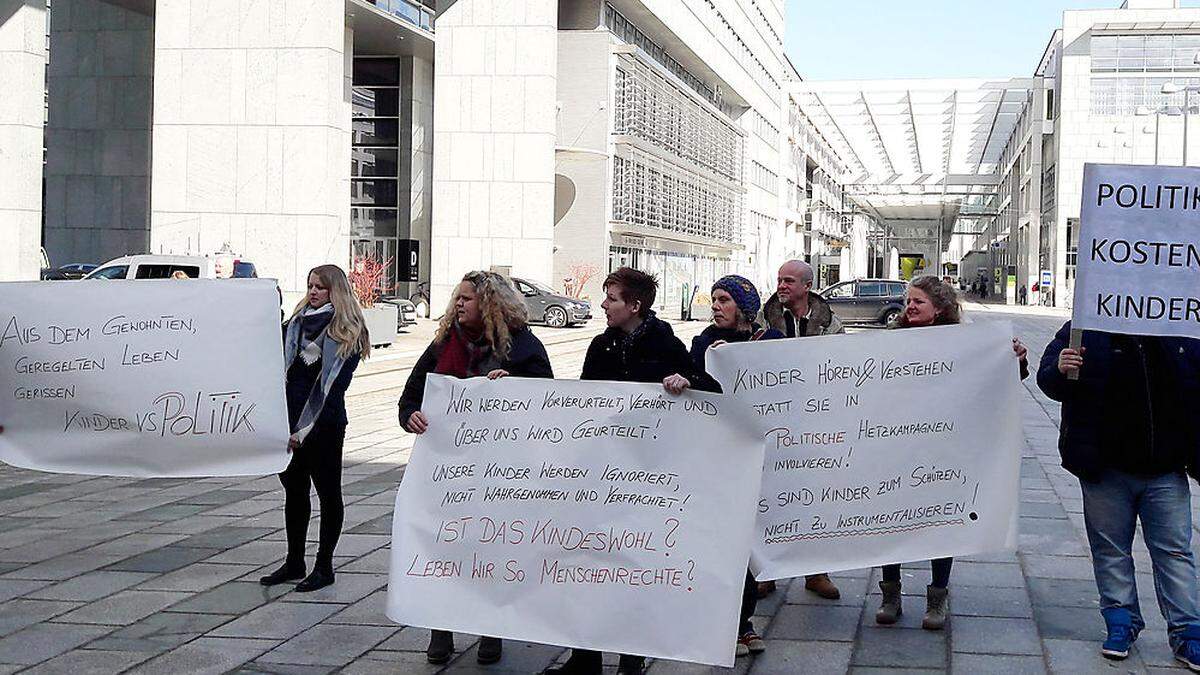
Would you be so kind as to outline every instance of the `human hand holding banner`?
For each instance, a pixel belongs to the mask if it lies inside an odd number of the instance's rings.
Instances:
[[[418,437],[396,500],[387,615],[401,624],[728,666],[733,664],[738,615],[762,464],[762,448],[754,429],[730,413],[731,399],[695,391],[672,397],[657,385],[509,378],[460,380],[432,375],[427,379],[424,410],[430,429]]]
[[[754,419],[763,435],[766,454],[752,564],[758,580],[763,580],[1015,548],[1021,430],[1018,407],[1019,371],[1011,348],[1011,325],[998,322],[725,345],[707,352],[707,367],[742,414]]]
[[[233,280],[184,280],[29,282],[3,284],[4,301],[0,321],[0,461],[25,468],[55,472],[140,477],[257,475],[280,472],[286,467],[288,430],[276,283],[267,279]]]

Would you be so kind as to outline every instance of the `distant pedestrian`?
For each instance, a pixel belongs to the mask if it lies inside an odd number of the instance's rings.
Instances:
[[[1151,559],[1155,591],[1176,659],[1200,672],[1200,611],[1196,568],[1192,544],[1192,510],[1188,475],[1200,480],[1200,438],[1193,419],[1200,394],[1200,341],[1186,338],[1155,337],[1084,331],[1080,349],[1069,348],[1071,322],[1064,324],[1043,354],[1037,380],[1043,393],[1062,404],[1059,446],[1063,467],[1080,480],[1085,524],[1107,637],[1100,650],[1106,658],[1123,660],[1145,625],[1139,603],[1132,545],[1138,521]]]
[[[840,320],[833,312],[828,302],[812,291],[815,270],[808,263],[798,260],[789,260],[778,269],[776,293],[768,299],[762,310],[763,324],[778,331],[788,338],[841,334],[845,332]],[[826,572],[806,576],[805,589],[825,599],[834,600],[840,598],[840,592]],[[768,595],[776,589],[775,580],[759,583],[760,597]]]
[[[961,306],[954,287],[933,276],[921,276],[911,281],[907,290],[905,312],[889,327],[897,329],[959,324],[961,320]],[[931,560],[932,578],[926,589],[926,609],[922,623],[923,628],[929,630],[942,630],[949,614],[948,599],[948,588],[953,558],[947,557]],[[884,565],[879,585],[882,595],[881,607],[876,614],[876,622],[882,624],[894,624],[902,614],[901,564]],[[1028,377],[1027,349],[1014,337],[1012,347],[1017,359],[1021,379]]]
[[[673,376],[680,376],[690,381],[699,381],[705,376],[694,368],[687,350],[674,333],[670,325],[657,317],[652,309],[657,291],[657,282],[652,275],[623,266],[610,274],[603,285],[606,298],[602,303],[608,326],[606,331],[592,340],[585,357],[581,379],[633,382],[661,383],[668,388],[666,380]],[[599,675],[603,672],[602,653],[593,650],[575,649],[565,663],[545,670],[545,675]],[[621,654],[618,663],[617,675],[639,675],[645,668],[643,656]]]
[[[712,324],[693,339],[690,353],[695,370],[699,373],[705,372],[707,351],[725,344],[784,338],[783,334],[774,328],[764,327],[755,322],[761,306],[761,299],[757,290],[749,280],[737,275],[729,275],[716,281],[711,289],[712,307]],[[756,609],[758,597],[758,586],[751,572],[747,570],[744,583],[735,652],[738,657],[766,651],[766,644],[755,630],[751,619]],[[673,374],[664,381],[664,386],[677,393],[690,386],[720,392],[720,386],[707,373],[701,381],[691,382],[680,374]]]
[[[170,276],[171,279],[178,280],[186,280],[191,278],[185,271],[181,270],[175,270]]]
[[[284,328],[284,353],[286,367],[286,396],[291,434],[288,445],[292,458],[286,470],[279,476],[285,491],[285,518],[287,538],[287,557],[281,568],[259,580],[264,586],[302,579],[296,586],[297,592],[309,592],[334,583],[333,556],[344,518],[341,484],[343,445],[348,422],[344,396],[359,361],[370,356],[370,341],[364,318],[344,271],[335,265],[322,265],[309,272],[307,293]],[[305,548],[311,511],[310,490],[315,485],[321,509],[319,543],[313,571],[305,577]]]
[[[429,421],[422,408],[426,380],[429,373],[465,378],[484,376],[493,379],[508,376],[552,378],[553,372],[544,346],[528,327],[527,310],[522,299],[504,277],[493,272],[475,271],[465,275],[459,284],[439,324],[433,340],[413,367],[398,404],[400,425],[413,434],[423,434],[429,427]],[[426,658],[431,664],[442,664],[449,661],[455,649],[452,631],[432,630]],[[499,637],[480,637],[477,660],[481,664],[495,663],[502,657],[502,642]]]

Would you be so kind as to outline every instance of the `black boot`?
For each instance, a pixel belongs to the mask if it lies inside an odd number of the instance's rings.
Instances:
[[[305,569],[303,563],[297,564],[285,562],[282,566],[272,573],[260,578],[260,584],[266,586],[270,586],[305,578]]]
[[[449,631],[437,630],[431,630],[430,642],[427,648],[427,661],[432,664],[443,664],[448,662],[454,651],[453,633]]]
[[[642,675],[645,668],[645,657],[623,654],[619,656],[618,668],[617,671],[618,675]]]
[[[309,575],[296,585],[295,592],[302,593],[312,592],[333,584],[335,580],[334,574],[331,570],[327,570],[317,567]]]
[[[543,671],[543,675],[599,675],[603,674],[602,657],[600,652],[588,650],[575,649],[564,664],[548,668]]]
[[[477,662],[483,665],[492,664],[498,662],[502,655],[502,641],[500,638],[481,636],[479,640],[479,646],[477,652]]]

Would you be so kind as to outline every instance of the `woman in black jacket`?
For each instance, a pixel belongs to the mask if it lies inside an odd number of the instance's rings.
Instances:
[[[312,591],[334,583],[332,560],[344,517],[341,489],[342,452],[347,422],[344,395],[360,359],[369,357],[370,341],[363,315],[345,274],[337,265],[322,265],[309,271],[307,296],[296,308],[284,331],[286,374],[286,395],[291,435],[288,446],[293,458],[279,478],[285,490],[285,518],[287,537],[287,557],[281,568],[259,580],[267,586],[302,579],[295,589],[299,592]],[[304,553],[310,514],[310,487],[315,485],[321,508],[319,545],[312,573],[305,577]]]
[[[889,328],[912,328],[961,323],[961,306],[953,286],[934,276],[922,276],[912,279],[907,290],[905,310]],[[953,560],[949,557],[930,560],[932,575],[931,583],[927,587],[927,607],[922,623],[923,628],[929,630],[942,630],[948,615],[948,586]],[[881,606],[876,615],[876,622],[882,624],[894,624],[902,613],[901,598],[901,564],[891,564],[882,567],[882,579],[879,583],[882,594]],[[1012,347],[1019,362],[1020,379],[1026,379],[1029,374],[1026,347],[1014,337]]]
[[[500,274],[475,270],[464,276],[441,320],[434,339],[413,368],[399,401],[399,421],[404,430],[417,434],[425,433],[430,423],[421,409],[427,374],[432,373],[464,378],[483,376],[493,379],[506,376],[553,378],[552,368],[543,345],[527,326],[527,309],[515,290]],[[435,665],[448,662],[454,650],[453,632],[433,629],[427,651],[427,660]],[[477,657],[480,664],[496,663],[502,656],[502,643],[499,638],[481,637]]]

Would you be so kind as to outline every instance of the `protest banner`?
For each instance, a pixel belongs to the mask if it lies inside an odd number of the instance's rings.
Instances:
[[[762,447],[755,429],[728,412],[731,399],[694,391],[671,397],[658,385],[507,378],[458,380],[431,374],[427,381],[423,409],[431,425],[417,440],[396,499],[387,615],[402,624],[561,645],[729,666],[733,664],[736,630],[762,465]]]
[[[1131,334],[1200,337],[1200,168],[1089,164],[1085,166],[1072,329]]]
[[[757,422],[765,445],[765,461],[752,566],[759,581],[976,553],[1015,547],[1021,428],[1018,412],[1019,375],[1011,344],[1011,326],[1003,322],[724,345],[708,351],[707,369],[741,405],[740,412]]]
[[[186,280],[31,282],[2,284],[4,300],[0,315],[0,461],[29,469],[85,474],[146,477],[253,475],[276,473],[286,467],[288,431],[277,289],[272,279]]]

